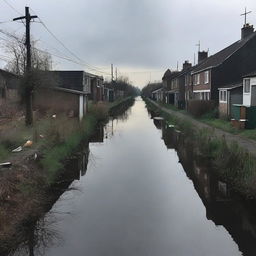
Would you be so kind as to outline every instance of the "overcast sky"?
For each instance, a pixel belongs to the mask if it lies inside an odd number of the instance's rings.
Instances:
[[[31,13],[38,15],[54,34],[74,53],[84,62],[96,67],[102,71],[110,73],[110,63],[118,68],[118,74],[128,76],[134,85],[142,87],[150,81],[161,80],[163,73],[167,68],[176,69],[178,61],[180,69],[185,59],[194,62],[194,54],[199,49],[196,45],[200,39],[202,50],[209,50],[210,55],[215,53],[232,43],[240,39],[240,30],[245,20],[239,15],[244,11],[245,6],[253,13],[248,16],[248,21],[256,26],[256,0],[250,0],[114,0],[5,0],[0,0],[0,21],[7,21],[22,14],[26,5],[32,8]],[[48,50],[52,53],[78,61],[52,37],[40,23],[32,23],[32,34],[35,39],[40,39],[40,48]],[[54,58],[54,69],[65,69],[93,71],[86,66],[80,65],[58,58]],[[24,31],[24,26],[18,22],[0,23],[0,28],[11,32],[15,31],[21,35]],[[0,66],[4,68],[4,62],[0,60]],[[6,2],[7,2],[17,10],[12,9]],[[1,51],[0,56],[6,54]]]

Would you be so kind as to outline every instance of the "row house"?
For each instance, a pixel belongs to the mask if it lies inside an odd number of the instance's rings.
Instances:
[[[202,62],[195,67],[191,73],[193,82],[193,91],[195,99],[204,100],[213,100],[217,102],[219,101],[219,88],[222,88],[228,85],[229,87],[241,83],[243,76],[249,73],[254,71],[256,68],[256,34],[252,25],[246,24],[242,27],[241,39],[234,43],[217,53],[209,57],[203,56],[208,58],[203,58]]]
[[[176,71],[171,73],[172,72],[168,69],[165,73],[165,74],[163,78],[163,87],[165,90],[166,99],[166,103],[175,105],[177,107],[181,109],[185,108],[186,92],[186,81],[188,84],[188,78],[190,73],[192,69],[192,64],[187,61],[185,61],[184,65],[183,63],[183,68],[180,72]]]

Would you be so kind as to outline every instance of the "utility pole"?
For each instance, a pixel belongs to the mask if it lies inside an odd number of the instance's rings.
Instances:
[[[201,48],[201,43],[200,40],[198,44],[195,45],[198,46],[198,52],[200,52]]]
[[[116,82],[117,80],[118,74],[117,69],[117,67],[115,71],[116,71]]]
[[[113,68],[113,64],[111,64],[111,79],[112,83],[114,79]]]
[[[31,20],[37,18],[37,16],[31,16],[29,12],[29,7],[25,7],[25,16],[14,18],[13,21],[16,21],[25,19],[26,23],[26,41],[25,43],[27,52],[26,57],[26,69],[25,78],[26,76],[25,83],[26,81],[25,90],[25,94],[26,114],[26,124],[27,126],[32,125],[33,121],[33,117],[32,100],[32,96],[33,86],[31,80],[31,71],[32,67],[31,60],[31,52],[30,33],[30,24]]]

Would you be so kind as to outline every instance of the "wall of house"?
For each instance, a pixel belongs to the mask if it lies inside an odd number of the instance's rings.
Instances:
[[[84,75],[85,73],[82,71],[52,71],[51,73],[56,80],[57,83],[59,87],[76,90],[83,91]]]
[[[225,118],[223,119],[227,118],[228,114],[228,103],[220,102],[219,105],[219,114],[220,118]]]
[[[251,106],[256,106],[256,84],[253,85],[252,83],[251,92]]]
[[[247,78],[250,79],[250,91],[249,93],[245,93],[243,90],[243,105],[248,106],[256,106],[256,87],[255,89],[256,81],[256,77],[254,78]],[[243,82],[243,86],[244,88],[244,83],[245,79]]]
[[[33,97],[33,102],[34,110],[38,109],[44,111],[49,111],[53,113],[64,113],[68,115],[72,115],[77,116],[79,115],[79,94],[75,94],[67,92],[60,91],[52,89],[41,89],[36,91],[35,90]]]
[[[230,91],[230,105],[237,104],[243,104],[243,87],[239,87],[237,88],[236,88]]]
[[[199,78],[199,84],[196,84],[195,81],[195,76],[199,74],[194,74],[193,77],[193,84],[194,90],[207,90],[211,88],[211,70],[206,70],[199,73],[200,80]],[[205,83],[205,72],[208,71],[209,71],[209,82],[207,83]]]

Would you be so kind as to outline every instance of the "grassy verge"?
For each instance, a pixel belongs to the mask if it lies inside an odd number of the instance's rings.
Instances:
[[[202,116],[201,118],[197,119],[199,121],[209,125],[215,128],[217,128],[229,133],[239,135],[245,138],[250,138],[248,139],[256,140],[256,129],[246,130],[239,130],[232,126],[231,122],[229,121],[216,118],[212,117],[210,112],[209,115]],[[158,103],[160,106],[174,111],[178,111],[182,113],[190,116],[193,118],[189,113],[184,110],[180,110],[174,106],[169,104],[163,103]]]
[[[103,122],[107,120],[108,115],[112,110],[128,101],[132,99],[130,96],[126,98],[117,100],[111,104],[105,103],[101,103],[90,105],[89,112],[84,119],[78,126],[74,131],[70,132],[69,136],[65,139],[60,142],[58,141],[57,145],[53,147],[50,143],[44,152],[44,157],[42,161],[42,164],[45,170],[47,170],[47,180],[49,184],[54,183],[54,182],[58,176],[59,172],[63,167],[63,163],[65,159],[72,155],[82,142],[88,143],[87,142],[93,133],[98,122]],[[53,137],[59,137],[58,133]],[[54,134],[57,133],[53,131],[50,133]]]
[[[162,111],[149,101],[145,100],[149,110],[155,111],[163,116],[169,124],[175,124],[193,144],[203,156],[209,159],[213,163],[214,169],[218,175],[219,175],[228,182],[238,191],[243,194],[256,197],[256,158],[247,151],[243,149],[235,142],[228,145],[226,141],[225,137],[220,138],[214,135],[213,129],[199,129],[193,126],[189,121],[181,119]]]

